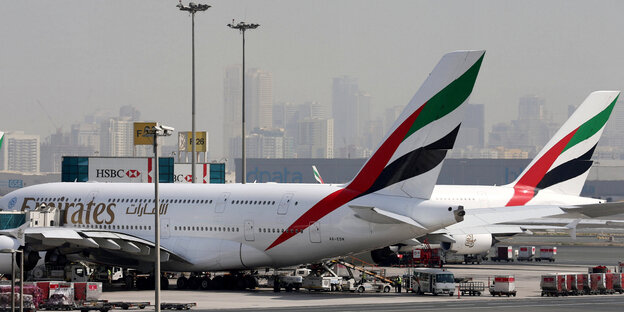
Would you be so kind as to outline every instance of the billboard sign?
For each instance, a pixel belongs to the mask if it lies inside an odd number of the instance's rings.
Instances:
[[[149,158],[89,158],[88,177],[88,181],[109,182],[139,182],[152,182],[153,168],[152,163],[153,159]]]
[[[192,164],[188,164],[186,163],[182,164],[176,163],[174,166],[174,183],[192,183]],[[203,164],[196,164],[196,173],[198,176],[197,183],[210,183],[210,164],[205,163]]]

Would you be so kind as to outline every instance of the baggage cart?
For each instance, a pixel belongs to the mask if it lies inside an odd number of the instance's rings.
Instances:
[[[613,294],[615,293],[614,286],[614,279],[616,279],[615,274],[616,273],[605,273],[604,278],[605,276],[605,288],[603,292],[601,293],[606,294]]]
[[[460,282],[459,285],[459,290],[462,296],[467,294],[470,296],[481,296],[481,295],[485,290],[485,286],[484,282],[480,282],[469,281],[465,282]]]
[[[513,275],[499,275],[494,277],[493,281],[489,287],[489,291],[492,296],[505,296],[509,297],[512,296],[516,297],[515,278]]]
[[[518,249],[517,261],[533,261],[533,257],[535,256],[536,251],[536,247],[534,246],[520,246]]]
[[[613,282],[613,286],[614,292],[617,292],[621,294],[624,293],[624,274],[622,273],[611,273],[614,274]]]
[[[554,262],[555,260],[555,256],[557,253],[557,247],[556,247],[543,246],[539,248],[539,257],[534,258],[537,261],[545,261]]]
[[[567,295],[568,289],[566,283],[566,275],[558,273],[554,273],[541,276],[540,286],[541,290],[541,296],[555,296],[557,297],[561,295]]]
[[[606,293],[605,273],[589,273],[589,284],[590,288],[589,290],[589,294],[597,294]]]
[[[490,260],[496,262],[500,261],[513,262],[513,250],[512,246],[498,246],[494,248],[494,256],[490,257]]]

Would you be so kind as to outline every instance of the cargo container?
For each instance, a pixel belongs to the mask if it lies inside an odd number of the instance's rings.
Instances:
[[[494,249],[494,255],[490,257],[490,260],[497,262],[498,261],[502,261],[513,262],[513,250],[512,246],[496,246]]]
[[[102,282],[74,282],[74,299],[77,301],[96,301],[101,297],[102,293]]]
[[[556,273],[541,275],[540,287],[541,289],[541,296],[553,296],[568,295],[568,289],[567,285],[566,274]]]
[[[493,296],[508,296],[506,297],[512,296],[516,297],[515,278],[513,275],[499,275],[495,276],[492,282],[489,287],[490,294]]]
[[[517,261],[533,261],[533,257],[535,256],[536,251],[536,247],[534,246],[520,246],[518,249]]]
[[[600,293],[607,294],[613,294],[615,293],[614,286],[614,279],[617,279],[616,274],[617,273],[605,273],[605,288],[603,292]]]
[[[580,273],[581,274],[576,274],[576,287],[578,290],[579,294],[583,295],[591,293],[590,292],[590,279],[588,274],[584,274]]]
[[[621,294],[624,293],[624,274],[622,273],[611,273],[614,274],[613,281],[613,286],[614,292],[617,292]]]
[[[557,247],[553,247],[543,246],[539,248],[539,256],[534,259],[537,261],[545,261],[554,262],[555,260],[555,256],[557,253]]]
[[[590,288],[589,290],[589,294],[597,294],[606,293],[606,287],[605,274],[607,273],[589,273],[589,284]]]
[[[580,295],[582,292],[582,287],[580,293],[578,289],[577,278],[577,274],[575,273],[568,273],[570,274],[565,274],[566,281],[567,291],[569,295]]]

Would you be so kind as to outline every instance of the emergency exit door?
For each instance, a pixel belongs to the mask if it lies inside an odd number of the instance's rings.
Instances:
[[[248,241],[254,241],[255,238],[254,233],[254,227],[253,220],[245,220],[244,228],[244,232],[245,240]]]
[[[310,241],[313,243],[321,243],[321,232],[320,221],[318,221],[314,223],[311,223],[308,229],[309,229]]]

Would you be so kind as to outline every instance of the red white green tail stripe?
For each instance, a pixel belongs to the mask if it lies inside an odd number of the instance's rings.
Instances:
[[[515,206],[524,205],[536,195],[539,190],[547,188],[563,194],[579,195],[592,163],[591,157],[618,98],[620,91],[599,91],[591,93],[587,98],[525,170],[512,185],[514,189],[514,195],[505,206]]]
[[[431,170],[439,167],[448,149],[452,148],[463,115],[459,108],[465,103],[473,88],[485,51],[460,51],[447,54],[444,56],[407,106],[380,146],[350,183],[345,187],[328,195],[303,214],[280,235],[266,250],[273,248],[289,239],[336,209],[354,199],[371,193],[386,192],[391,188],[396,186],[403,191],[399,195],[425,194],[429,197],[437,179],[438,170]],[[414,185],[408,184],[418,179],[416,189],[411,189]],[[436,175],[434,179],[426,175],[433,171]]]

